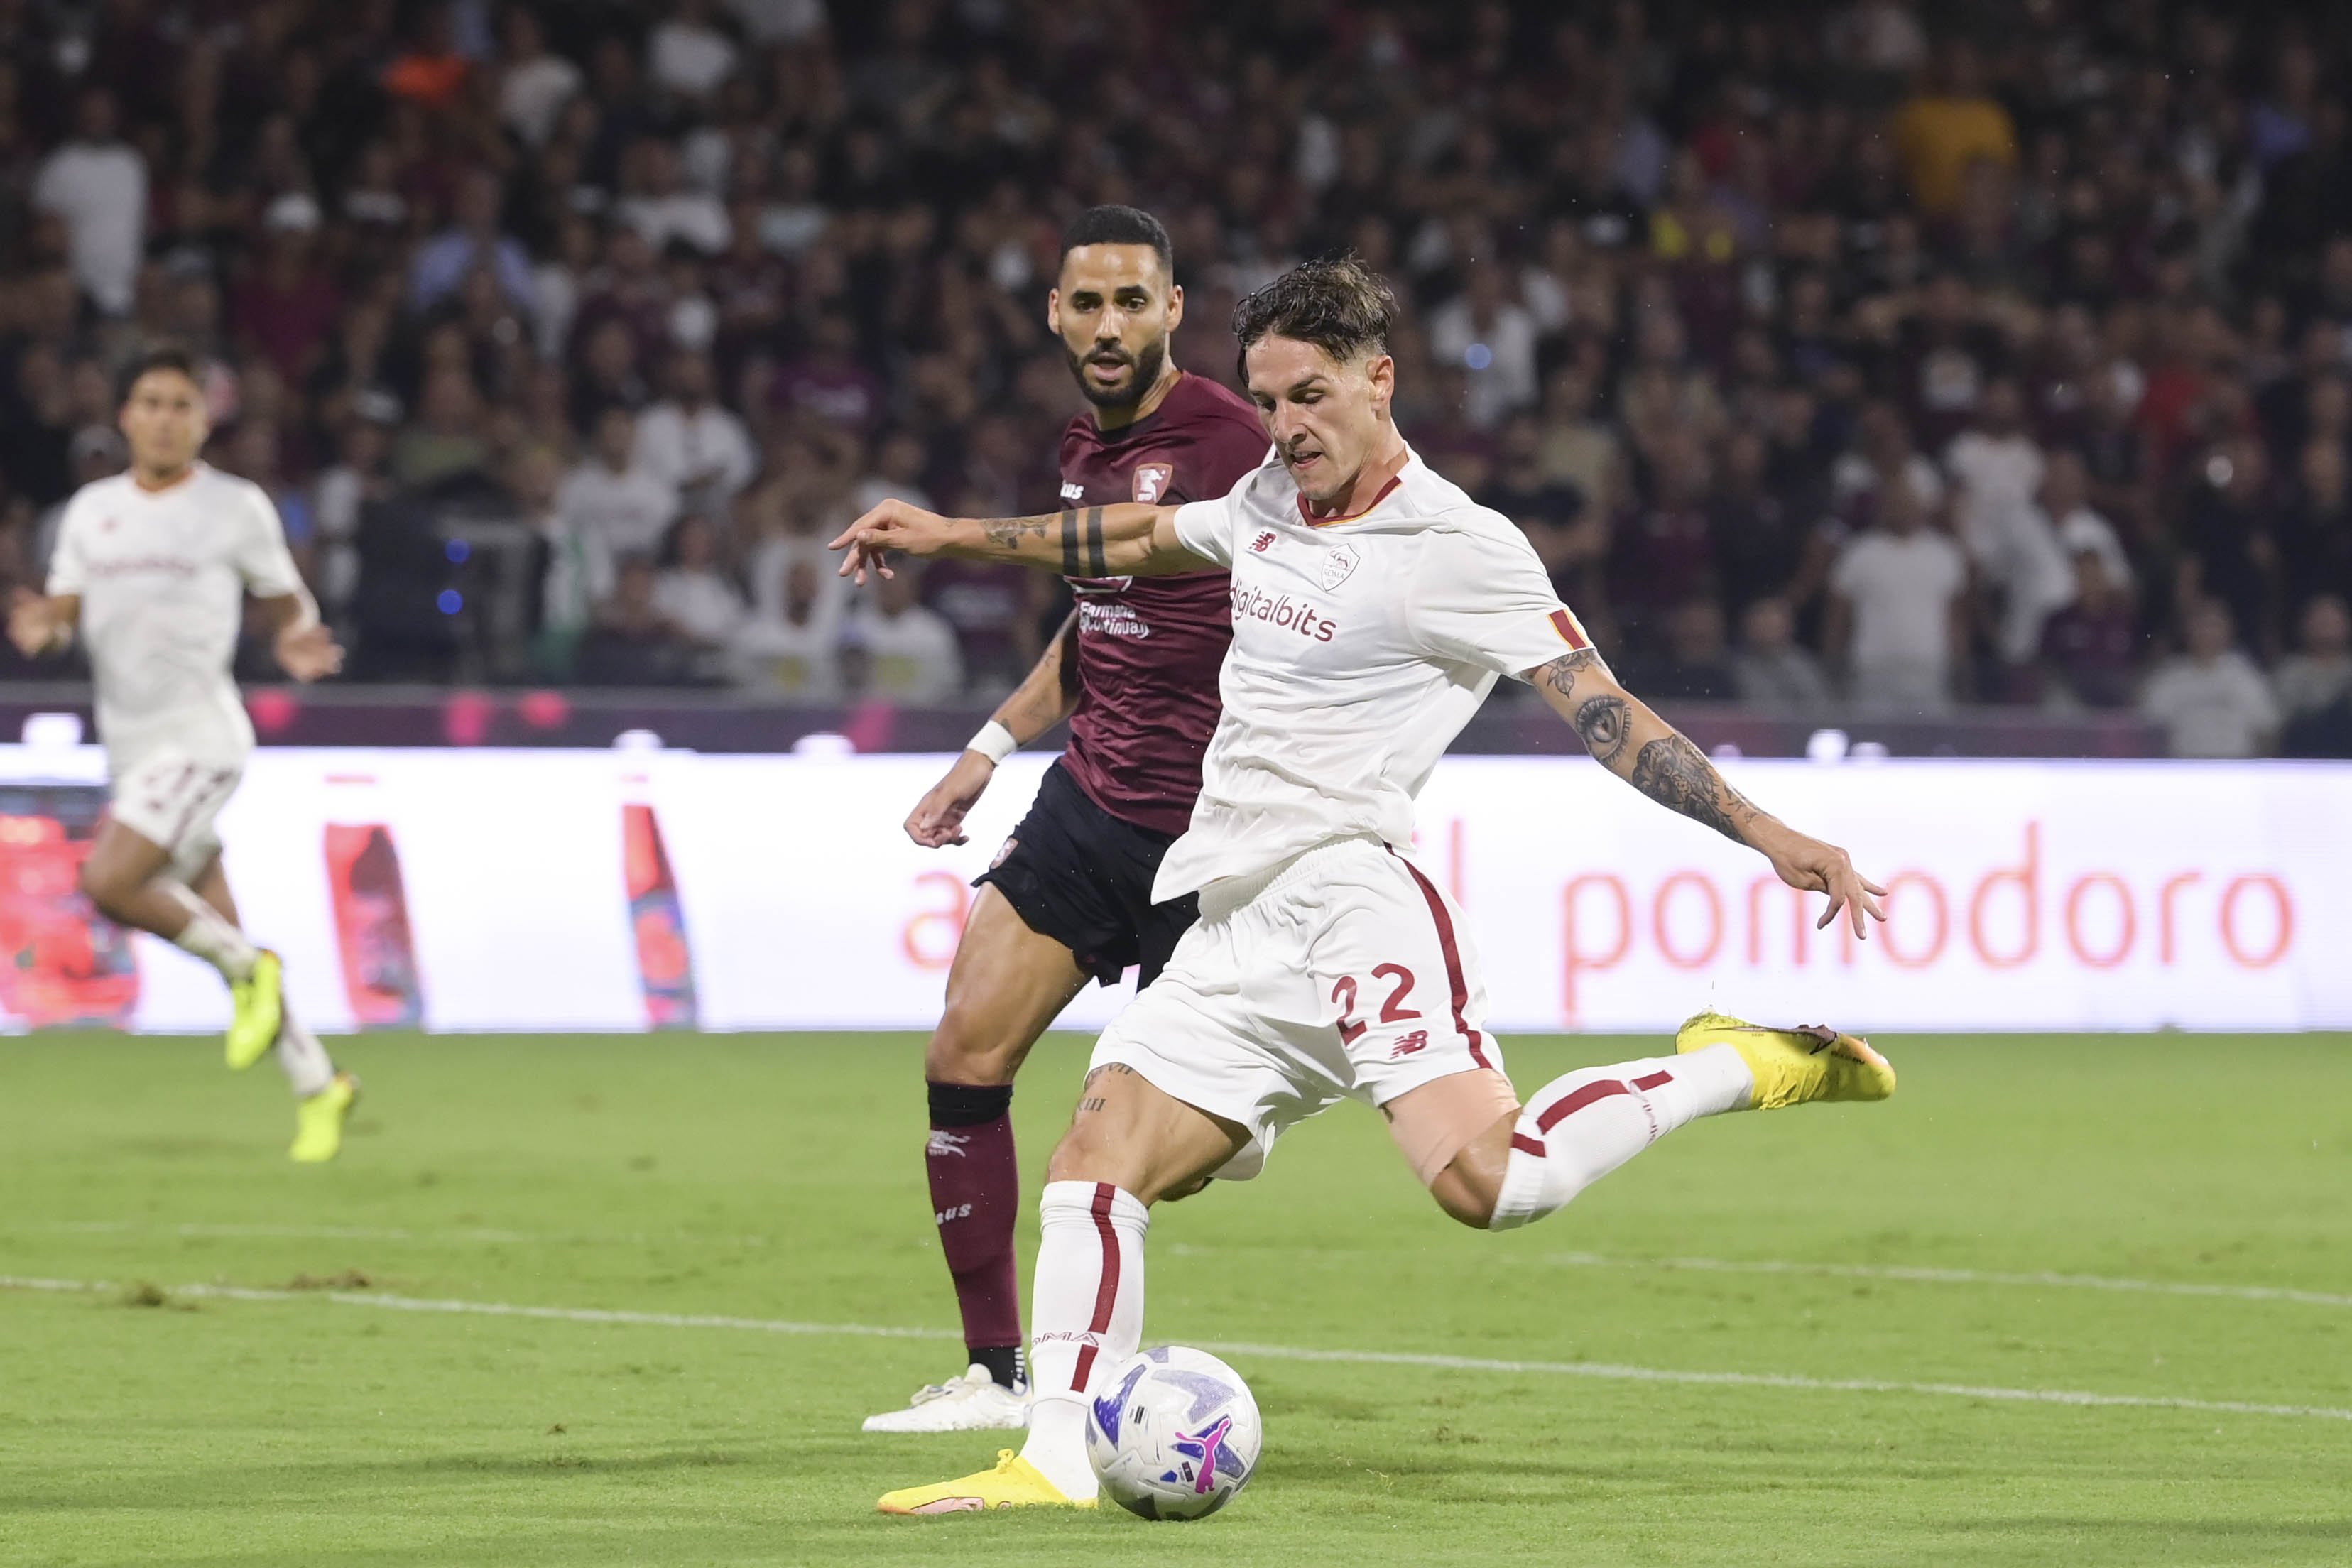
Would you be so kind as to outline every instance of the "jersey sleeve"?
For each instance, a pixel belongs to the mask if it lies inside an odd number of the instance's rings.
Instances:
[[[81,493],[69,500],[59,520],[48,563],[45,591],[47,595],[81,595],[85,592],[88,577],[83,544],[88,506]]]
[[[1182,504],[1176,510],[1174,526],[1180,544],[1189,552],[1217,564],[1229,567],[1234,560],[1233,540],[1235,522],[1234,497],[1230,495]]]
[[[288,548],[283,524],[274,504],[260,488],[249,485],[243,489],[244,513],[233,563],[247,591],[258,598],[275,598],[299,592],[304,585]]]
[[[1532,548],[1509,522],[1496,518],[1495,528],[1433,531],[1413,574],[1406,613],[1410,632],[1423,650],[1438,658],[1519,678],[1566,655],[1592,650],[1591,641],[1578,619],[1557,595]]]

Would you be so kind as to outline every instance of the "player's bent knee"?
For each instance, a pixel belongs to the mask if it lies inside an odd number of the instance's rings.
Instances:
[[[925,1075],[929,1081],[977,1085],[1003,1084],[1012,1082],[1027,1053],[1027,1044],[1009,1042],[990,1033],[966,1026],[950,1014],[935,1031],[926,1050]]]

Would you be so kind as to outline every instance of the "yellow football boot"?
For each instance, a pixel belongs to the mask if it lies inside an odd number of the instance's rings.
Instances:
[[[1058,1489],[1035,1468],[1010,1448],[1001,1450],[994,1468],[948,1482],[896,1490],[882,1496],[877,1506],[882,1513],[898,1515],[927,1515],[982,1511],[1017,1507],[1096,1507],[1095,1498],[1072,1499]]]
[[[260,949],[249,979],[230,984],[235,1011],[226,1039],[226,1060],[231,1069],[241,1070],[253,1065],[275,1046],[283,1022],[282,963],[275,951]]]
[[[340,1151],[346,1121],[360,1095],[360,1081],[349,1072],[339,1072],[326,1089],[297,1102],[298,1133],[289,1152],[290,1159],[301,1163],[323,1163],[332,1160]]]
[[[1677,1053],[1686,1054],[1717,1044],[1732,1045],[1750,1068],[1755,1083],[1749,1110],[1778,1109],[1814,1101],[1872,1101],[1888,1099],[1896,1089],[1896,1076],[1890,1063],[1864,1040],[1821,1026],[1773,1030],[1711,1011],[1694,1016],[1681,1026],[1676,1038]]]

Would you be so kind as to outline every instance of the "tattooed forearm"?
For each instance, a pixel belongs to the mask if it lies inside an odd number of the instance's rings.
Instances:
[[[1613,765],[1625,749],[1630,736],[1631,711],[1627,700],[1613,695],[1598,695],[1588,700],[1579,707],[1572,723],[1591,754],[1604,765]]]
[[[1601,663],[1597,650],[1583,648],[1561,657],[1542,667],[1538,673],[1542,683],[1564,697],[1571,696],[1579,676]]]
[[[1736,842],[1748,844],[1748,826],[1760,813],[1725,781],[1696,746],[1681,734],[1670,734],[1645,743],[1637,756],[1629,781],[1634,788],[1654,800],[1720,832]]]
[[[1059,513],[1064,575],[1096,579],[1108,575],[1103,529],[1104,508],[1097,506],[1087,509],[1082,513],[1073,508]]]
[[[1017,550],[1024,540],[1044,538],[1057,521],[1052,515],[1041,515],[1016,519],[984,520],[981,524],[983,536],[990,544]]]

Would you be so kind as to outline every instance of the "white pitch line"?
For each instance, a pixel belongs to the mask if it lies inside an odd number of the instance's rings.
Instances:
[[[2352,1422],[2352,1409],[2164,1396],[1867,1379],[1820,1379],[1799,1375],[1701,1372],[1581,1362],[1518,1361],[1418,1352],[1331,1350],[1230,1342],[1202,1342],[1201,1348],[1218,1353],[1302,1362],[1577,1377],[1659,1384],[1766,1388],[1814,1392],[1896,1394],[2090,1407],[2134,1407]],[[321,1300],[334,1304],[404,1311],[512,1318],[593,1324],[735,1330],[782,1334],[940,1341],[961,1337],[950,1331],[860,1324],[833,1324],[700,1314],[680,1314],[426,1299],[344,1291],[299,1291],[194,1284],[169,1289],[167,1294],[194,1298],[266,1301]],[[0,1276],[0,1289],[95,1293],[121,1288],[114,1283]]]
[[[2295,1303],[2333,1307],[2352,1307],[2352,1295],[2274,1287],[2151,1280],[2043,1271],[2010,1272],[1949,1268],[1853,1265],[1773,1260],[1726,1260],[1697,1258],[1619,1258],[1587,1252],[1546,1255],[1538,1260],[1562,1266],[1768,1275],[1804,1275],[1906,1282],[2098,1289],[2104,1291]]]
[[[2093,1289],[2111,1292],[2352,1308],[2352,1294],[2268,1286],[2157,1280],[2045,1271],[2006,1271],[1916,1266],[1838,1264],[1772,1259],[1732,1260],[1700,1258],[1625,1258],[1582,1252],[1538,1255],[1532,1261],[1565,1267],[1863,1279],[1909,1283]],[[23,1229],[70,1234],[160,1234],[194,1237],[337,1240],[531,1246],[704,1244],[761,1247],[776,1245],[771,1237],[697,1233],[523,1232],[490,1227],[410,1229],[287,1224],[157,1223],[129,1221],[0,1221],[0,1230]],[[1179,1243],[1164,1249],[1176,1257],[1222,1255],[1236,1249]],[[1290,1250],[1327,1255],[1367,1250],[1300,1248]]]

